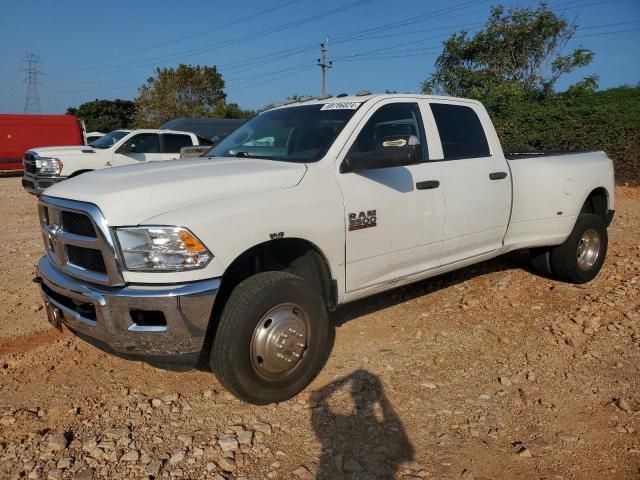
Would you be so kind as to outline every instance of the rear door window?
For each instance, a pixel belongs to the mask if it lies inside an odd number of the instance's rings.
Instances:
[[[486,157],[490,156],[490,150],[483,127],[475,111],[469,107],[458,105],[431,103],[430,105],[439,133],[445,160]]]
[[[183,147],[189,147],[194,146],[190,136],[186,135],[176,134],[163,134],[163,153],[180,153],[180,149]]]

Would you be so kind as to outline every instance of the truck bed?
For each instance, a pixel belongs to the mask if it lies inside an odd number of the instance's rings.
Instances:
[[[511,171],[513,190],[512,212],[505,244],[511,248],[527,248],[562,243],[571,231],[586,197],[595,189],[604,185],[609,193],[614,191],[613,167],[611,160],[601,151],[569,152],[545,152],[525,153],[506,156]],[[613,211],[615,202],[612,194],[608,204]]]

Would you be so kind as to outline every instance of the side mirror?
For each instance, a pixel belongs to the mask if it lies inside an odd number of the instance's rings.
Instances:
[[[407,138],[396,138],[386,139],[380,144],[380,148],[369,152],[354,152],[348,154],[341,168],[341,173],[356,172],[384,168],[403,166],[414,164],[422,161],[422,152],[419,139],[413,135]]]

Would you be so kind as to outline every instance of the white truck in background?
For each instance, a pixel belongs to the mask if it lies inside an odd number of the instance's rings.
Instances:
[[[93,132],[88,132],[85,134],[86,144],[89,145],[105,135],[104,133],[97,131],[91,131]]]
[[[24,170],[22,185],[28,192],[39,195],[51,185],[87,172],[110,167],[176,159],[180,157],[180,150],[185,147],[213,144],[209,141],[189,132],[160,129],[139,129],[134,131],[128,130],[115,130],[97,139],[89,145],[79,146],[57,146],[31,149],[26,152],[23,160]]]
[[[49,319],[56,326],[63,325],[103,350],[170,368],[189,368],[205,358],[222,384],[238,397],[256,405],[287,400],[305,388],[319,372],[330,353],[333,332],[328,313],[342,304],[521,249],[530,250],[536,271],[571,283],[587,283],[599,273],[607,252],[607,229],[614,212],[614,174],[612,162],[603,152],[505,156],[486,110],[478,101],[434,96],[365,94],[347,97],[331,97],[290,104],[261,113],[216,145],[205,159],[162,162],[96,171],[53,186],[38,201],[46,254],[38,261],[39,281]]]

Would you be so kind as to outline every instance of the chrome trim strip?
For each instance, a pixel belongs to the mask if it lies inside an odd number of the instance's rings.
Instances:
[[[128,331],[139,332],[163,332],[167,330],[167,326],[139,326],[141,325],[134,324],[134,325],[129,326]]]
[[[114,240],[107,221],[99,208],[93,204],[47,196],[42,196],[39,201],[40,220],[43,238],[47,253],[52,262],[68,274],[92,283],[111,286],[124,285],[122,270]],[[106,274],[87,270],[70,263],[66,253],[65,245],[71,245],[98,250],[102,253]],[[60,210],[70,211],[88,216],[92,222],[97,238],[86,237],[66,232],[62,229]],[[48,208],[48,223],[45,219],[44,208]],[[54,224],[57,228],[52,227]]]

